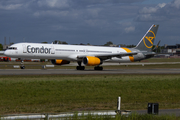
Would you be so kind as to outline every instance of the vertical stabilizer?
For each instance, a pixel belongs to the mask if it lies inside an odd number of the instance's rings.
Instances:
[[[152,25],[150,28],[143,37],[140,41],[136,46],[135,48],[141,50],[148,51],[146,52],[151,52],[152,50],[152,46],[153,48],[154,41],[156,37],[156,35],[159,25]]]

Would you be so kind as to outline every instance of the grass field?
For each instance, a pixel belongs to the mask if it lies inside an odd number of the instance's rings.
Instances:
[[[115,118],[111,116],[99,116],[91,115],[79,117],[75,114],[74,116],[67,118],[69,119],[78,120],[82,119],[80,120],[180,120],[180,117],[177,117],[173,115],[160,115],[156,116],[158,115],[143,114],[143,115],[138,114],[134,113],[136,114],[132,114],[127,117],[127,116],[116,115]]]
[[[147,102],[158,102],[160,106],[159,107],[160,109],[175,108],[180,108],[180,86],[180,75],[31,75],[23,76],[17,75],[15,76],[0,76],[0,114],[25,113],[56,113],[68,111],[75,111],[98,110],[116,110],[117,99],[118,95],[122,97],[122,104],[121,108],[130,110],[147,109]]]

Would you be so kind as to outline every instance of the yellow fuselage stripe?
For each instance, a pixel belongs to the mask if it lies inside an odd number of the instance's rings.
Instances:
[[[121,48],[123,49],[128,53],[129,53],[131,52],[132,51],[127,48]],[[133,56],[129,56],[130,61],[133,62],[134,62],[134,57]]]

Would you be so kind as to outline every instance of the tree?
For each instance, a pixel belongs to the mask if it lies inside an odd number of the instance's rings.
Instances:
[[[1,43],[0,45],[0,51],[4,50],[3,49],[3,45]]]
[[[113,44],[114,43],[110,41],[105,44],[103,45],[105,46],[109,46]]]
[[[164,48],[164,46],[159,46],[153,45],[152,50],[157,53],[160,53],[162,48],[163,50]],[[156,47],[156,48],[155,49],[155,47]]]
[[[55,44],[69,44],[67,42],[63,41],[56,40],[52,43]]]
[[[61,44],[69,44],[67,42],[63,41],[62,40]]]
[[[53,44],[59,44],[59,42],[60,41],[57,40],[53,41]]]
[[[126,45],[124,44],[119,44],[116,46],[121,47],[126,47]]]
[[[43,42],[41,43],[47,44],[49,42]]]
[[[132,48],[137,46],[135,45],[131,44],[133,45],[128,45],[125,47]]]

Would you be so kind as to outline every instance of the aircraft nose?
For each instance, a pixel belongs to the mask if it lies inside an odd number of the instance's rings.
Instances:
[[[4,53],[5,56],[8,56],[9,55],[9,51],[6,50]]]

